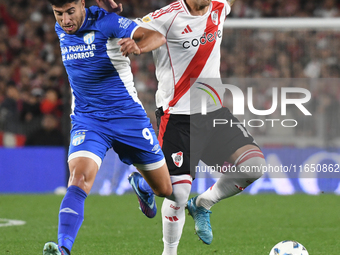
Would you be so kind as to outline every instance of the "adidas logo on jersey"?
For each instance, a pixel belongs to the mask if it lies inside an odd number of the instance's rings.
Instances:
[[[184,32],[183,30],[181,34],[185,34],[193,32],[192,31],[192,30],[188,24],[185,29],[184,28]]]

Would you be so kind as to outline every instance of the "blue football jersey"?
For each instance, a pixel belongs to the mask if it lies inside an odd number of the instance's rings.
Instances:
[[[96,6],[86,8],[86,16],[83,24],[75,34],[70,35],[65,32],[57,22],[55,28],[59,38],[63,63],[66,69],[68,75],[73,97],[71,119],[75,115],[83,115],[104,118],[117,117],[117,114],[124,115],[128,115],[140,113],[143,109],[137,95],[134,85],[130,65],[130,60],[119,51],[120,47],[117,43],[121,38],[131,37],[137,28],[137,24],[127,18],[121,17],[114,13],[109,13],[102,9]]]

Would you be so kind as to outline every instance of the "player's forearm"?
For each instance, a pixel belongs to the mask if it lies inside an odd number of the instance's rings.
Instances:
[[[144,52],[148,52],[153,50],[159,47],[164,44],[166,40],[165,39],[163,35],[155,31],[150,30],[142,28],[138,28],[135,32],[132,39],[130,38],[123,38],[118,41],[118,45],[120,45],[121,46],[120,51],[121,51],[123,56],[128,56],[129,54],[133,54],[138,55]]]
[[[142,52],[148,52],[158,48],[166,42],[166,40],[164,36],[158,32],[150,30],[145,29],[141,35],[137,38],[134,37],[135,40],[138,41],[137,44],[141,51]]]
[[[236,0],[227,0],[230,6],[232,6]]]

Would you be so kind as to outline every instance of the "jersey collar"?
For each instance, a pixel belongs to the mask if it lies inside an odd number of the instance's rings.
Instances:
[[[86,11],[85,15],[82,25],[80,27],[77,32],[82,30],[86,25],[86,21],[88,20],[89,12],[88,8],[85,8],[85,13]]]

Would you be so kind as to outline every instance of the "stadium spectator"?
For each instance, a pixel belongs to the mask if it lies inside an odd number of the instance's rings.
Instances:
[[[321,6],[315,9],[314,14],[315,16],[324,18],[328,18],[337,17],[339,14],[339,9],[337,5],[337,1],[335,0],[325,0],[324,2],[323,0]]]
[[[27,136],[27,139],[25,145],[28,146],[63,146],[64,144],[64,137],[60,130],[58,126],[59,126],[58,119],[54,116],[50,114],[45,114],[41,122],[41,128],[40,128]]]
[[[221,72],[222,77],[245,77],[249,78],[258,77],[290,77],[294,78],[313,77],[318,78],[339,77],[340,44],[339,33],[334,31],[328,32],[323,30],[291,31],[268,29],[224,29],[224,38],[222,47]],[[54,29],[54,20],[51,15],[51,9],[47,1],[29,0],[1,0],[0,6],[0,104],[6,97],[5,90],[8,82],[14,84],[21,95],[33,89],[41,89],[45,91],[53,88],[61,98],[69,98],[68,82],[61,62],[60,51]],[[339,17],[339,0],[327,0],[323,1],[311,0],[237,0],[231,18],[291,17]],[[144,90],[138,92],[145,108],[153,117],[154,102],[150,99],[156,88],[153,63],[150,56],[135,57],[131,55],[131,63],[133,74],[141,80],[136,80]],[[171,0],[156,1],[151,0],[140,3],[136,0],[123,0],[124,9],[122,16],[135,17],[141,16],[173,1]],[[10,120],[6,120],[0,127],[0,131],[6,127],[9,132],[26,134],[32,131],[36,126],[29,127],[28,123],[21,122],[17,125],[9,125]],[[19,116],[24,116],[26,107],[21,108],[19,103]],[[64,111],[70,107],[66,107],[59,112],[59,117],[70,113]],[[85,1],[88,6],[95,4],[94,0]],[[336,91],[336,98],[340,98],[340,92]],[[314,100],[319,100],[317,93]],[[65,126],[64,132],[68,132]],[[19,100],[25,102],[24,98]],[[271,47],[262,47],[266,45]]]
[[[57,116],[57,117],[61,117],[62,112],[61,107],[61,101],[58,95],[56,90],[52,89],[48,89],[45,94],[45,95],[40,104],[40,109],[43,114],[53,114]]]
[[[42,119],[42,113],[40,109],[40,105],[41,99],[43,93],[42,89],[36,88],[31,91],[29,90],[23,90],[21,94],[22,104],[21,109],[20,120],[23,127],[24,133],[24,134],[28,134],[33,132],[40,127],[41,117]]]
[[[12,82],[7,85],[5,97],[0,106],[0,121],[4,127],[3,129],[6,131],[14,131],[12,132],[17,133],[21,132],[19,123],[20,121],[19,102],[20,96],[19,92],[17,88]]]

